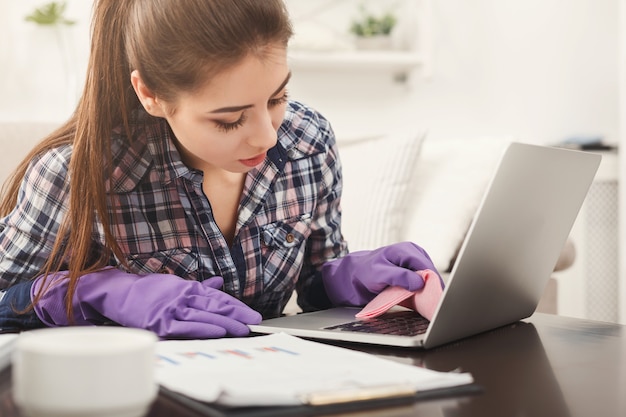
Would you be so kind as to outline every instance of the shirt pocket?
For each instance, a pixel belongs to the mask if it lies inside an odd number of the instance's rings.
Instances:
[[[150,253],[129,255],[127,258],[130,272],[139,274],[156,273],[160,273],[176,275],[182,278],[198,280],[198,267],[199,263],[197,255],[189,249],[182,248],[163,251],[157,251]]]
[[[311,214],[304,214],[300,216],[260,226],[261,230],[262,251],[263,257],[263,277],[265,290],[284,291],[294,287],[300,271],[312,220]]]

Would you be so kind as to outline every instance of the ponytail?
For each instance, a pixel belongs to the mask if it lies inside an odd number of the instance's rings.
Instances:
[[[127,139],[132,137],[129,125],[129,116],[139,103],[130,83],[130,70],[125,51],[125,26],[130,9],[134,2],[130,0],[98,0],[95,5],[91,39],[91,50],[84,92],[76,111],[74,119],[75,131],[72,154],[70,162],[70,196],[69,211],[58,236],[51,259],[58,259],[57,264],[48,265],[53,270],[58,270],[64,261],[68,263],[69,277],[68,295],[73,294],[80,276],[102,268],[108,264],[113,254],[124,263],[125,259],[111,230],[107,204],[106,180],[111,175],[111,139],[112,129],[119,125],[123,126]],[[93,259],[93,236],[97,218],[102,224],[105,242],[97,258]],[[68,316],[72,317],[72,296],[65,299]],[[68,241],[62,242],[66,235]]]

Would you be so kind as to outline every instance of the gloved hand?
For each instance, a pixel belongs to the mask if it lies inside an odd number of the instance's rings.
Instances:
[[[411,242],[401,242],[372,250],[358,251],[328,262],[322,266],[322,280],[328,296],[333,305],[340,306],[364,306],[388,286],[399,286],[410,291],[416,291],[424,287],[424,279],[414,271],[429,269],[438,273],[442,287],[443,282],[428,254],[419,246]]]
[[[217,338],[227,336],[245,336],[250,332],[246,324],[258,324],[261,320],[261,315],[239,300],[220,290],[223,284],[223,277],[214,277],[202,282],[186,280],[173,275],[163,274],[135,275],[113,268],[110,268],[82,276],[77,283],[73,299],[74,317],[76,325],[99,324],[110,321],[129,327],[141,328],[153,331],[160,337]],[[43,295],[35,305],[34,310],[41,321],[48,326],[63,326],[69,324],[64,303],[69,281],[65,271],[47,278],[44,285],[43,277],[37,277],[31,291],[31,300],[43,284],[46,289]]]

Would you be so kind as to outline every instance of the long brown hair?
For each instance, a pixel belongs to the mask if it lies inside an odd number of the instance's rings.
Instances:
[[[113,254],[123,263],[125,258],[116,242],[107,210],[107,200],[115,197],[105,191],[111,167],[111,136],[113,127],[122,126],[129,141],[134,137],[130,127],[131,115],[140,104],[130,82],[130,71],[138,70],[146,86],[163,101],[174,103],[181,92],[189,92],[209,81],[211,76],[227,69],[249,54],[260,54],[267,45],[277,43],[286,46],[293,32],[283,0],[95,0],[91,32],[91,49],[84,90],[75,111],[66,123],[39,143],[21,163],[5,185],[0,206],[0,217],[9,214],[17,204],[18,192],[30,160],[53,148],[69,143],[73,146],[69,169],[69,211],[60,228],[53,250],[42,272],[46,276],[63,268],[68,268],[70,280],[66,302],[67,316],[72,317],[72,296],[80,276],[104,268]],[[96,260],[92,256],[92,237],[99,221],[104,231],[105,249]]]

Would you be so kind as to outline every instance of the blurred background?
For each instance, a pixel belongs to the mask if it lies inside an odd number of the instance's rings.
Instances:
[[[602,265],[611,267],[614,315],[609,320],[626,320],[626,303],[619,303],[626,295],[625,253],[626,229],[619,220],[620,207],[626,203],[621,190],[626,171],[617,151],[620,141],[626,141],[624,76],[626,69],[625,0],[286,0],[297,32],[289,48],[293,75],[289,96],[314,106],[330,119],[338,137],[351,137],[405,127],[428,129],[429,139],[510,136],[526,142],[557,144],[567,140],[598,142],[608,147],[601,179],[610,185],[599,203],[606,229],[591,256],[602,257]],[[83,84],[88,52],[92,0],[67,0],[63,16],[67,21],[51,27],[24,19],[47,2],[43,0],[0,0],[0,122],[60,122],[66,119],[73,110]],[[564,287],[562,308],[571,315],[588,316],[582,307],[589,268],[578,262]],[[363,39],[373,32],[385,32],[384,25],[390,25],[387,38],[365,46]],[[580,225],[573,233],[586,234],[588,229]]]

